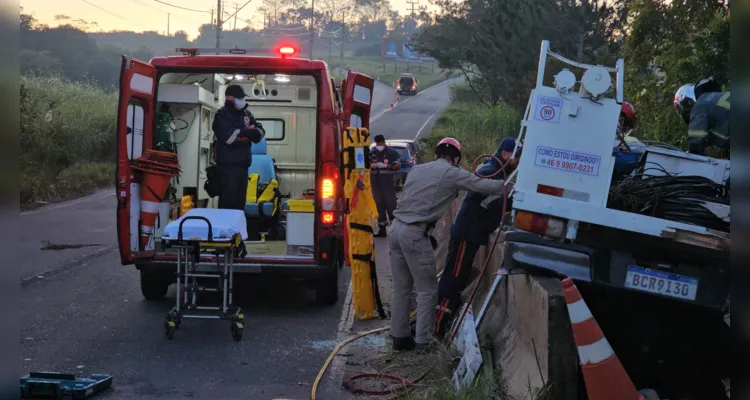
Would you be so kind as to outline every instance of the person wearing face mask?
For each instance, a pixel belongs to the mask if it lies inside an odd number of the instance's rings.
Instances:
[[[378,211],[378,221],[379,229],[376,236],[382,237],[386,235],[386,228],[389,221],[393,221],[394,217],[393,213],[396,206],[395,179],[395,170],[400,168],[398,153],[393,149],[387,146],[386,147],[384,135],[377,135],[374,139],[376,147],[370,152],[371,164],[371,185],[374,199],[376,203]]]
[[[412,168],[406,180],[394,214],[394,221],[390,227],[388,238],[391,260],[393,286],[390,334],[393,341],[393,349],[397,351],[416,349],[421,352],[433,349],[436,316],[435,309],[438,299],[438,285],[433,242],[431,232],[437,222],[444,214],[460,190],[465,190],[490,195],[502,195],[512,190],[512,184],[505,185],[504,180],[483,179],[468,171],[461,169],[458,165],[461,159],[461,144],[454,138],[445,138],[439,142],[435,149],[435,160]],[[416,337],[412,337],[409,318],[412,291],[415,286],[417,293],[417,308]]]
[[[218,207],[222,209],[244,209],[248,182],[248,169],[252,162],[250,147],[253,143],[259,143],[265,135],[265,130],[248,109],[245,100],[246,95],[242,87],[238,85],[229,85],[225,91],[225,104],[216,114],[212,127],[214,132],[215,158],[220,183],[219,202]]]
[[[467,285],[476,253],[480,247],[488,244],[489,237],[501,224],[503,216],[504,195],[491,196],[470,190],[465,195],[451,230],[445,266],[438,285],[438,299],[435,332],[437,337],[443,337],[450,326],[453,317],[460,306],[460,295]],[[516,142],[514,138],[504,138],[493,156],[503,162],[502,166],[493,158],[487,159],[477,170],[477,174],[484,176],[492,175],[501,169],[505,170],[490,179],[503,180],[516,169],[520,161],[521,149],[519,148],[513,157]],[[512,208],[512,199],[508,198],[506,205],[506,212]]]

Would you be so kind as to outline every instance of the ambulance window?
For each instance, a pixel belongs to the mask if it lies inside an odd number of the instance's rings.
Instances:
[[[129,103],[127,110],[127,115],[126,119],[127,129],[127,151],[129,159],[133,160],[141,156],[143,151],[144,119],[144,109],[141,104],[133,103]]]
[[[370,104],[370,89],[359,85],[355,85],[353,96],[354,100],[360,103],[365,104]]]
[[[359,115],[352,113],[350,118],[350,122],[349,126],[357,128],[362,127],[362,119]]]
[[[257,118],[256,120],[263,125],[263,127],[266,133],[265,136],[266,140],[271,141],[280,141],[284,139],[285,135],[285,123],[283,119],[265,119]]]

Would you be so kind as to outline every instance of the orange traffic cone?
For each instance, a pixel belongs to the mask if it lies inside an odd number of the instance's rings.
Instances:
[[[144,155],[136,160],[133,169],[140,171],[141,178],[140,243],[141,250],[145,250],[153,238],[156,219],[158,215],[159,207],[162,200],[166,195],[170,180],[179,174],[180,167],[177,163],[177,155],[173,153],[147,150]]]
[[[574,337],[578,351],[586,389],[589,400],[645,400],[644,396],[638,392],[604,335],[572,280],[569,276],[562,281],[566,301]]]

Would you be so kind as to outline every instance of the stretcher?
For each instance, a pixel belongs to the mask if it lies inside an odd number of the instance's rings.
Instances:
[[[240,307],[233,305],[233,286],[234,258],[244,256],[244,240],[248,238],[244,212],[239,210],[205,209],[192,209],[177,220],[169,223],[162,238],[162,245],[165,249],[172,248],[177,251],[177,260],[176,275],[177,279],[175,307],[167,314],[164,324],[165,337],[172,340],[183,319],[210,319],[227,320],[231,322],[231,334],[235,341],[241,341],[244,327],[244,317]],[[198,302],[199,293],[219,293],[222,299],[220,305],[206,305]],[[198,270],[198,262],[201,257],[215,257],[216,266],[208,270]],[[214,287],[202,285],[213,281],[217,283]]]

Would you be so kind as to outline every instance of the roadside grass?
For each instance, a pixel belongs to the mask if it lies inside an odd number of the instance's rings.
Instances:
[[[521,113],[510,107],[503,105],[488,107],[475,100],[472,93],[463,85],[458,84],[451,87],[451,103],[437,121],[429,135],[421,139],[423,148],[432,149],[442,138],[453,137],[461,142],[463,153],[461,164],[463,168],[470,169],[475,159],[484,154],[494,154],[501,140],[506,137],[517,137],[520,127]]]
[[[116,115],[118,97],[116,93],[106,93],[92,84],[68,82],[58,77],[23,76],[21,80],[21,99],[20,116],[21,124],[20,147],[20,200],[22,208],[31,208],[37,202],[49,202],[63,200],[82,195],[112,183],[114,178],[114,166]]]

